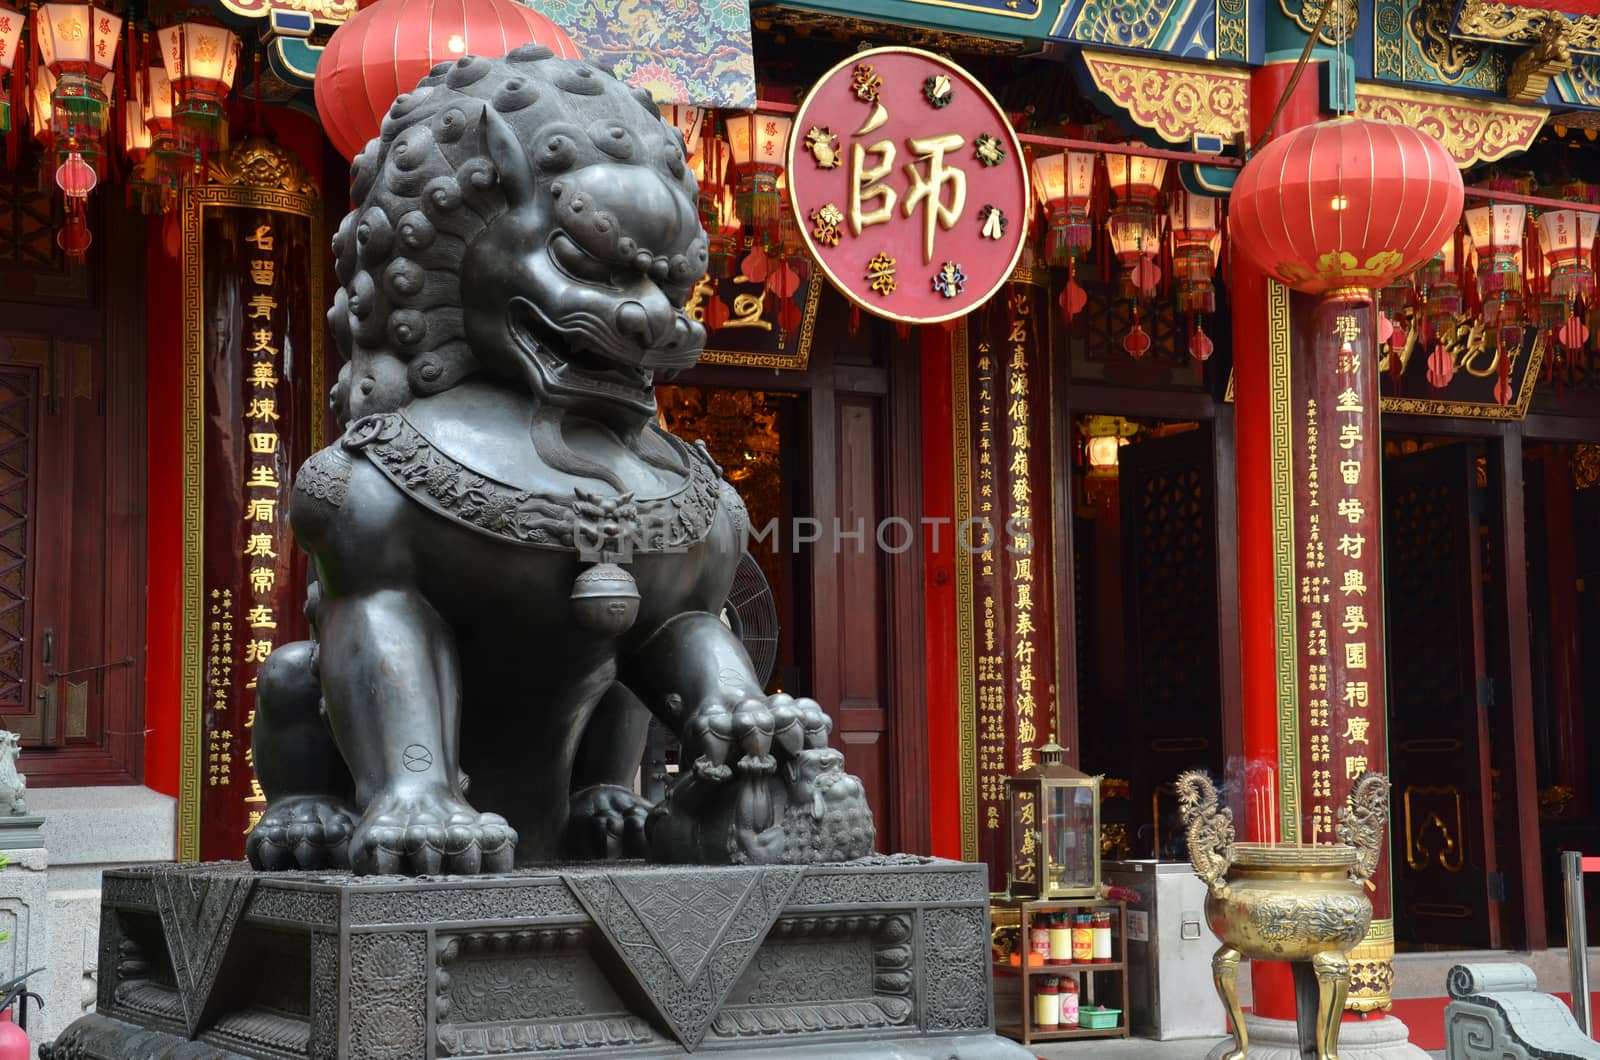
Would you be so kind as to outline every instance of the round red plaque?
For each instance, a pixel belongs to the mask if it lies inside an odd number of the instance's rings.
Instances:
[[[1017,136],[1000,107],[971,74],[937,55],[910,48],[889,47],[858,52],[826,73],[806,96],[793,121],[787,153],[787,181],[803,239],[832,284],[856,304],[877,315],[904,323],[934,323],[962,316],[985,302],[1010,276],[1020,256],[1031,204],[1027,168]]]

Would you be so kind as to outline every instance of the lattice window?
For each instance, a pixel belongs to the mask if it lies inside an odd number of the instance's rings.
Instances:
[[[1196,621],[1196,610],[1203,601],[1215,600],[1215,576],[1209,540],[1211,529],[1207,513],[1208,485],[1198,467],[1168,466],[1152,470],[1140,485],[1137,547],[1140,560],[1139,634],[1146,649],[1141,655],[1140,679],[1146,707],[1157,712],[1189,708],[1197,701],[1196,662],[1214,653],[1215,632],[1208,622]]]
[[[1410,719],[1437,715],[1442,708],[1455,709],[1460,697],[1459,667],[1472,665],[1461,657],[1460,629],[1453,619],[1459,608],[1469,604],[1462,596],[1467,558],[1459,546],[1460,521],[1465,515],[1452,493],[1461,487],[1445,482],[1422,482],[1391,489],[1385,513],[1386,596],[1390,610],[1391,644],[1395,632],[1404,631],[1404,649],[1389,652],[1388,661],[1392,672],[1393,714]]]
[[[0,183],[0,265],[43,267],[55,272],[66,271],[64,255],[56,241],[56,234],[62,223],[60,197],[41,190],[36,183],[29,180],[29,174],[19,173]]]
[[[1080,272],[1077,280],[1089,297],[1085,309],[1067,326],[1075,341],[1082,343],[1082,358],[1087,364],[1129,363],[1133,360],[1122,345],[1133,324],[1133,301],[1122,296],[1120,280],[1105,284]],[[1183,365],[1187,362],[1187,319],[1177,313],[1170,296],[1163,294],[1141,301],[1139,308],[1139,324],[1153,340],[1145,359],[1168,364]]]
[[[0,709],[26,709],[29,678],[26,645],[32,481],[37,374],[32,371],[0,368]]]

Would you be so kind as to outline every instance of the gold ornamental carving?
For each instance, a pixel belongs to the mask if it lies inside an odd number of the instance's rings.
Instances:
[[[1217,135],[1229,140],[1249,130],[1250,80],[1248,72],[1162,59],[1152,60],[1086,49],[1082,52],[1088,72],[1097,89],[1118,105],[1137,125],[1152,130],[1170,143],[1188,143],[1196,133]]]
[[[250,137],[211,158],[208,173],[211,183],[218,185],[245,187],[317,198],[317,187],[293,153],[270,140],[260,137]]]
[[[1459,83],[1483,58],[1484,49],[1480,44],[1461,40],[1452,35],[1453,3],[1449,0],[1425,0],[1410,12],[1406,21],[1419,55],[1441,80],[1452,84]]]
[[[1324,44],[1335,46],[1353,39],[1359,24],[1359,0],[1345,0],[1343,13],[1336,7],[1323,18],[1324,0],[1280,0],[1280,7],[1284,14],[1293,20],[1302,31],[1308,34],[1317,28],[1319,22],[1323,23],[1317,38]]]
[[[1425,92],[1368,84],[1357,86],[1357,117],[1406,125],[1425,131],[1440,141],[1460,168],[1499,159],[1529,149],[1549,114],[1548,108],[1497,101],[1476,102]]]
[[[1575,489],[1582,490],[1592,488],[1600,483],[1600,446],[1592,445],[1576,445],[1568,458]]]
[[[1575,789],[1566,785],[1555,785],[1538,791],[1537,796],[1540,819],[1555,819],[1563,816],[1576,795]]]
[[[357,0],[221,0],[222,6],[232,14],[248,18],[266,19],[275,11],[296,12],[310,14],[316,22],[336,25],[341,24],[355,14],[359,6]]]
[[[1571,69],[1573,62],[1569,43],[1571,24],[1567,19],[1557,16],[1545,21],[1533,46],[1516,58],[1506,81],[1506,97],[1513,101],[1526,103],[1536,101],[1544,95],[1554,77]]]
[[[1394,976],[1394,953],[1393,920],[1373,922],[1365,939],[1349,952],[1350,970],[1350,986],[1345,1008],[1349,1011],[1370,1012],[1391,1007]]]
[[[1553,12],[1503,3],[1467,0],[1457,15],[1454,36],[1487,42],[1507,44],[1531,44],[1539,39],[1550,22],[1567,22],[1566,43],[1573,52],[1600,53],[1600,15],[1595,14],[1570,17]]]

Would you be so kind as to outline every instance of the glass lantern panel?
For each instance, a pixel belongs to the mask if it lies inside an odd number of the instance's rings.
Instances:
[[[1050,859],[1050,885],[1054,888],[1090,887],[1094,884],[1095,823],[1094,794],[1092,785],[1051,787],[1046,788],[1049,811],[1047,816],[1048,852]]]

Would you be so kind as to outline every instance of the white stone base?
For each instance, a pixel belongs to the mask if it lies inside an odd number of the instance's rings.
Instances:
[[[1428,1060],[1430,1054],[1409,1042],[1409,1032],[1404,1023],[1392,1016],[1374,1016],[1358,1022],[1347,1021],[1341,1024],[1339,1044],[1339,1060]],[[1292,1021],[1261,1018],[1246,1013],[1245,1022],[1248,1038],[1248,1060],[1301,1060],[1296,1023]],[[1232,1038],[1209,1052],[1207,1060],[1221,1060],[1234,1050]]]
[[[174,859],[177,803],[169,797],[136,785],[78,788],[42,788],[28,791],[29,811],[42,816],[45,848],[12,852],[13,864],[0,873],[0,927],[12,927],[19,956],[10,961],[0,956],[0,972],[15,966],[18,973],[39,966],[45,970],[28,982],[46,1001],[43,1010],[30,1010],[29,1034],[34,1044],[51,1039],[94,1005],[101,872],[106,868]]]

